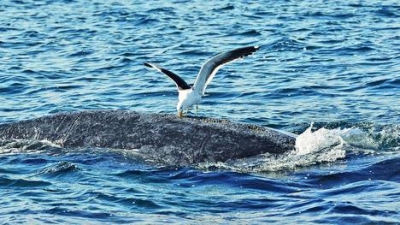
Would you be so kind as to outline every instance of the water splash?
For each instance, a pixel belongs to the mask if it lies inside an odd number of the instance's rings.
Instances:
[[[396,125],[390,125],[384,126],[361,124],[355,125],[350,128],[337,128],[329,129],[323,127],[313,132],[313,123],[304,132],[297,137],[295,147],[298,155],[303,155],[313,153],[331,148],[341,148],[345,149],[350,153],[362,151],[366,153],[398,152],[400,149],[400,126]]]
[[[335,129],[331,130],[322,128],[312,133],[313,122],[308,129],[307,129],[301,134],[296,138],[296,142],[295,146],[297,155],[304,155],[333,148],[342,148],[345,142],[342,138],[342,135],[349,131],[347,129],[343,130],[339,129]]]
[[[388,125],[386,126],[373,126],[365,128],[355,128],[351,129],[343,135],[343,139],[350,145],[357,148],[361,149],[370,150],[376,152],[398,152],[400,149],[400,125]]]

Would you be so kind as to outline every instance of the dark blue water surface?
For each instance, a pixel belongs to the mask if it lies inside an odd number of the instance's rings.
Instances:
[[[195,116],[225,118],[235,122],[268,126],[298,134],[297,150],[280,156],[266,155],[215,164],[207,163],[190,167],[154,166],[140,160],[129,150],[99,149],[64,149],[44,141],[39,142],[0,140],[0,224],[125,224],[135,223],[158,224],[259,224],[263,223],[332,224],[400,224],[400,1],[322,1],[221,1],[210,3],[198,1],[47,0],[2,0],[0,4],[0,123],[9,123],[61,112],[94,109],[122,109],[146,112],[176,113],[177,92],[174,84],[164,75],[143,66],[143,62],[150,61],[166,67],[192,83],[203,62],[217,53],[249,45],[258,45],[262,48],[253,56],[223,67],[210,85]]]

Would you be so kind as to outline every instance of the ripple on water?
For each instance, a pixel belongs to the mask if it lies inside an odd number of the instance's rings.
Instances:
[[[0,179],[0,186],[3,188],[34,188],[51,186],[52,184],[51,182],[41,181],[42,180],[28,179],[18,179],[8,178],[4,176],[1,176]]]
[[[185,80],[193,81],[202,63],[217,53],[246,45],[258,45],[262,48],[254,55],[223,67],[210,85],[197,113],[192,115],[225,118],[235,121],[269,126],[301,134],[315,121],[310,137],[325,139],[337,133],[344,141],[341,147],[302,155],[292,152],[282,156],[262,155],[253,158],[191,168],[161,167],[149,165],[126,152],[94,149],[65,149],[41,142],[0,140],[0,221],[11,224],[42,223],[84,224],[89,223],[201,223],[208,220],[217,223],[281,223],[291,218],[299,223],[309,224],[316,223],[338,224],[398,222],[399,182],[399,87],[399,5],[397,1],[374,2],[359,1],[355,2],[339,1],[317,4],[313,1],[270,1],[267,8],[264,2],[244,2],[220,1],[210,4],[198,1],[159,2],[87,1],[80,0],[40,1],[3,0],[0,9],[0,124],[60,112],[93,109],[125,109],[141,111],[174,113],[177,100],[176,87],[167,77],[144,67],[143,62],[154,62],[182,76]]]
[[[74,173],[78,171],[79,171],[79,167],[74,164],[70,162],[62,162],[62,161],[46,167],[37,173],[43,175],[50,177],[60,177],[66,175],[66,176],[70,176]]]

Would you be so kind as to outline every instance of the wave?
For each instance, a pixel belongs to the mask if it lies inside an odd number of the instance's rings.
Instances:
[[[44,187],[52,185],[52,183],[50,182],[37,180],[27,179],[13,179],[2,176],[0,178],[0,187],[6,187],[10,188],[11,187],[16,188],[27,187],[31,188],[38,187]]]
[[[73,163],[69,162],[62,161],[57,163],[56,163],[45,168],[38,172],[38,174],[43,175],[50,177],[58,177],[66,175],[67,176],[71,176],[74,172],[79,171],[79,167]]]

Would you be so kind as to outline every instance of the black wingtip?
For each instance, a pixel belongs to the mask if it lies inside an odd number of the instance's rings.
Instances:
[[[175,83],[178,88],[178,90],[190,89],[191,88],[182,78],[170,71],[163,68],[157,66],[157,65],[146,62],[144,62],[143,65],[147,67],[153,68],[163,73],[172,79]]]
[[[259,50],[260,48],[260,46],[252,46],[248,47],[243,48],[251,51],[250,52],[254,53],[255,52]]]
[[[241,59],[242,58],[243,58],[247,56],[252,55],[261,48],[258,46],[247,46],[249,47],[245,47],[237,49],[233,51],[235,55],[236,54],[239,54]]]

